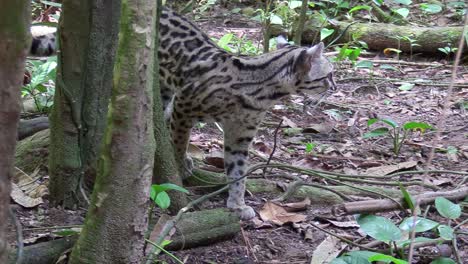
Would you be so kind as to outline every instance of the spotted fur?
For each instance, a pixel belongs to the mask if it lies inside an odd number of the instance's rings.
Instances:
[[[183,175],[188,175],[192,167],[191,159],[187,156],[186,152],[192,127],[197,121],[210,122],[217,122],[222,125],[224,132],[224,150],[225,170],[229,180],[233,182],[230,186],[227,207],[237,210],[244,221],[255,216],[254,210],[245,204],[244,198],[245,188],[245,174],[248,164],[248,154],[249,146],[267,110],[280,99],[289,95],[302,92],[316,95],[324,93],[327,89],[335,87],[332,76],[333,66],[323,55],[324,47],[322,43],[310,48],[289,45],[284,38],[278,38],[278,49],[270,53],[252,57],[238,56],[229,53],[218,47],[211,39],[189,20],[168,9],[164,9],[161,16],[159,36],[160,40],[159,50],[161,91],[166,117],[169,121],[177,159]],[[50,54],[55,47],[55,38],[36,38],[31,49],[32,53]]]

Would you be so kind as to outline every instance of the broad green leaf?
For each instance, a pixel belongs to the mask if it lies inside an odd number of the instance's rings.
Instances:
[[[338,257],[340,258],[336,258],[333,260],[332,261],[330,264],[350,264],[344,260],[344,257]]]
[[[402,91],[407,91],[412,89],[415,85],[416,84],[410,83],[402,83],[398,89]]]
[[[412,130],[419,129],[424,132],[426,129],[430,129],[434,128],[430,125],[426,123],[422,122],[408,122],[403,125],[403,129],[408,130]]]
[[[366,133],[363,135],[363,139],[371,138],[376,137],[387,135],[389,133],[389,129],[385,127],[380,127],[382,128],[378,128]]]
[[[401,239],[402,234],[399,228],[392,222],[388,219],[384,217],[377,216],[371,215],[362,215],[358,217],[357,221],[363,231],[368,235],[380,241],[388,243]]]
[[[424,3],[420,5],[421,9],[426,12],[429,13],[433,14],[438,13],[442,11],[442,6],[435,4],[428,4]]]
[[[170,205],[170,198],[166,192],[161,192],[156,195],[155,203],[162,209],[167,209]]]
[[[368,120],[367,125],[370,126],[380,120],[377,118],[372,118]]]
[[[405,5],[409,5],[413,2],[410,0],[393,0],[393,2]]]
[[[417,217],[416,220],[415,232],[424,232],[432,229],[438,226],[439,224],[440,223],[431,220],[419,217]],[[403,220],[403,221],[399,226],[400,229],[407,232],[411,232],[411,231],[414,227],[414,217],[408,217]]]
[[[170,244],[171,242],[172,244],[172,240],[163,240],[160,246],[163,247],[164,247]]]
[[[370,11],[372,8],[370,6],[364,5],[360,5],[356,6],[350,9],[348,12],[350,14],[357,11],[361,10],[365,10]]]
[[[44,63],[37,66],[36,67],[37,63],[34,67],[35,67],[32,73],[32,76],[31,81],[29,85],[33,88],[49,80],[50,79],[49,74],[50,76],[51,72],[55,70],[57,65],[57,62],[53,61],[48,61]]]
[[[234,36],[235,35],[231,33],[227,33],[229,34],[226,34],[218,40],[217,45],[218,43],[218,46],[227,51],[229,51],[231,52],[232,50],[228,45],[232,40]]]
[[[447,199],[443,197],[437,197],[435,200],[435,204],[436,208],[440,215],[450,219],[455,219],[461,216],[461,209],[460,205],[454,203]]]
[[[375,252],[367,251],[352,251],[347,253],[343,256],[336,259],[331,262],[333,264],[371,264],[367,259],[371,256],[376,254]]]
[[[397,247],[399,247],[403,248],[409,246],[411,242],[411,239],[407,239],[405,240],[399,241],[395,244],[397,244]],[[416,237],[413,241],[413,243],[427,242],[434,241],[437,239],[432,239],[424,237]]]
[[[449,226],[445,225],[441,225],[436,229],[438,229],[440,237],[446,240],[452,240],[454,236],[454,230]]]
[[[298,1],[294,0],[293,1],[289,1],[288,4],[289,8],[294,9],[302,6],[302,1]]]
[[[381,6],[383,2],[383,0],[373,0],[373,1],[377,6]]]
[[[359,56],[361,52],[361,49],[359,48],[355,48],[348,54],[348,58],[352,61],[356,61]]]
[[[376,253],[371,251],[363,250],[359,250],[357,251],[353,251],[346,253],[346,255],[354,257],[361,257],[365,259],[367,259],[373,255],[377,254]]]
[[[440,257],[436,259],[431,262],[430,264],[456,264],[456,262],[449,258],[441,257]]]
[[[310,153],[315,147],[316,145],[317,147],[317,143],[313,143],[309,142],[310,143],[306,143],[306,153]]]
[[[393,128],[399,127],[398,126],[398,124],[396,122],[389,118],[384,118],[379,120],[389,125]]]
[[[333,34],[335,30],[333,29],[322,28],[321,31],[320,35],[320,39],[321,41]]]
[[[152,186],[152,190],[154,190],[156,194],[157,194],[164,191],[170,190],[174,190],[179,191],[185,193],[189,193],[189,191],[184,188],[174,184],[170,183],[165,183],[163,184],[153,184]]]
[[[358,62],[357,62],[355,66],[357,68],[373,68],[373,64],[372,61],[366,60],[362,60]]]
[[[395,258],[391,256],[379,253],[376,253],[376,254],[368,258],[368,260],[372,262],[375,261],[381,261],[387,263],[403,264],[407,264],[409,262],[399,259]]]
[[[414,203],[413,199],[414,200],[411,195],[404,186],[400,183],[399,182],[400,191],[402,192],[404,200],[406,203],[409,209],[412,211],[415,209]],[[401,229],[401,226],[400,227]]]
[[[283,20],[279,16],[275,14],[271,14],[270,19],[270,23],[272,24],[283,25]]]
[[[404,18],[408,18],[406,17],[408,16],[410,11],[408,10],[410,9],[404,8],[398,8],[400,9],[392,10],[399,15]]]

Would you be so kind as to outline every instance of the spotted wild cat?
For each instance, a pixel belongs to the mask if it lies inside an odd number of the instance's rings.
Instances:
[[[214,42],[193,23],[169,9],[165,8],[162,13],[159,32],[160,40],[159,52],[161,92],[167,118],[170,122],[171,131],[177,159],[183,175],[189,175],[193,165],[186,153],[192,126],[199,121],[207,122],[214,121],[222,125],[224,132],[224,150],[225,170],[229,180],[235,182],[230,185],[227,207],[238,211],[242,219],[246,220],[255,217],[255,211],[244,203],[245,185],[245,178],[242,178],[247,170],[249,146],[267,110],[280,99],[286,96],[303,92],[316,95],[324,93],[327,89],[335,87],[332,76],[333,66],[323,55],[324,47],[322,43],[309,48],[289,45],[283,37],[278,37],[278,49],[270,53],[252,57],[233,55],[216,46]],[[51,45],[42,38],[35,49],[49,52]]]

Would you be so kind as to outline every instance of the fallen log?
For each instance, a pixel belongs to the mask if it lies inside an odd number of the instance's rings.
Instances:
[[[205,210],[185,213],[177,223],[174,229],[175,233],[165,239],[173,241],[163,248],[169,250],[178,250],[191,248],[199,246],[204,246],[230,239],[240,232],[240,220],[237,214],[224,208]],[[167,215],[162,215],[151,233],[150,238],[151,241],[155,241],[168,222],[173,218]],[[147,248],[147,253],[150,253],[150,247]]]
[[[69,237],[61,238],[24,247],[22,256],[20,262],[17,261],[16,251],[9,254],[9,262],[7,263],[14,264],[48,264],[55,263],[64,252],[72,248],[74,244],[78,238],[77,236],[71,236]]]
[[[339,216],[357,214],[366,214],[396,210],[400,209],[400,205],[394,203],[396,202],[387,199],[375,200],[371,200],[352,202],[341,204],[332,207],[332,212],[335,216]],[[461,200],[468,196],[468,187],[464,187],[456,190],[441,192],[431,192],[413,196],[414,200],[419,200],[419,205],[421,206],[433,203],[437,197],[444,197],[449,200],[454,201]],[[399,199],[399,204],[406,206],[403,197]]]
[[[463,27],[429,27],[407,26],[402,26],[384,23],[352,23],[336,21],[332,24],[324,25],[322,27],[335,29],[335,33],[324,41],[331,41],[339,36],[339,38],[335,43],[346,43],[354,41],[361,41],[366,42],[370,50],[374,50],[381,51],[387,48],[393,48],[398,49],[406,53],[421,53],[445,55],[437,49],[449,46],[453,48],[458,47],[458,43],[463,33]],[[322,24],[311,18],[306,24],[302,37],[302,42],[305,44],[317,43],[320,39],[320,32]],[[285,31],[277,26],[273,26],[271,30],[271,35],[277,35]],[[399,40],[397,38],[410,37],[417,45],[415,46],[403,39]],[[288,35],[292,38],[296,32],[289,32]],[[463,52],[467,54],[468,50],[466,47]]]
[[[25,120],[20,120],[18,130],[18,140],[21,140],[38,132],[46,129],[49,128],[49,124],[48,117],[39,117],[37,118]]]

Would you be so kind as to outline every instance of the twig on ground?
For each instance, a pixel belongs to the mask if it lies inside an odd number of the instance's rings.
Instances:
[[[374,199],[371,200],[352,202],[337,205],[332,208],[332,213],[337,216],[340,216],[353,214],[370,213],[389,211],[398,209],[398,205],[397,207],[392,200],[378,200]],[[418,205],[423,206],[434,202],[437,197],[444,197],[449,200],[453,201],[462,199],[468,196],[468,186],[463,188],[457,189],[451,191],[441,192],[435,192],[425,193],[418,195],[413,195],[413,199],[419,199],[420,203]],[[404,203],[403,199],[400,199],[400,203]]]
[[[240,228],[242,235],[242,236],[246,245],[247,251],[247,253],[253,257],[254,258],[254,262],[257,263],[258,261],[258,259],[255,254],[253,250],[249,239],[246,235],[243,228],[242,227]]]
[[[277,146],[277,136],[279,129],[281,126],[283,122],[283,119],[281,119],[276,128],[274,132],[274,138],[273,136],[274,142],[274,143],[272,151],[267,160],[266,164],[268,164],[270,163],[273,156],[276,150]],[[265,175],[266,173],[267,167],[265,167],[262,175],[265,179]]]

